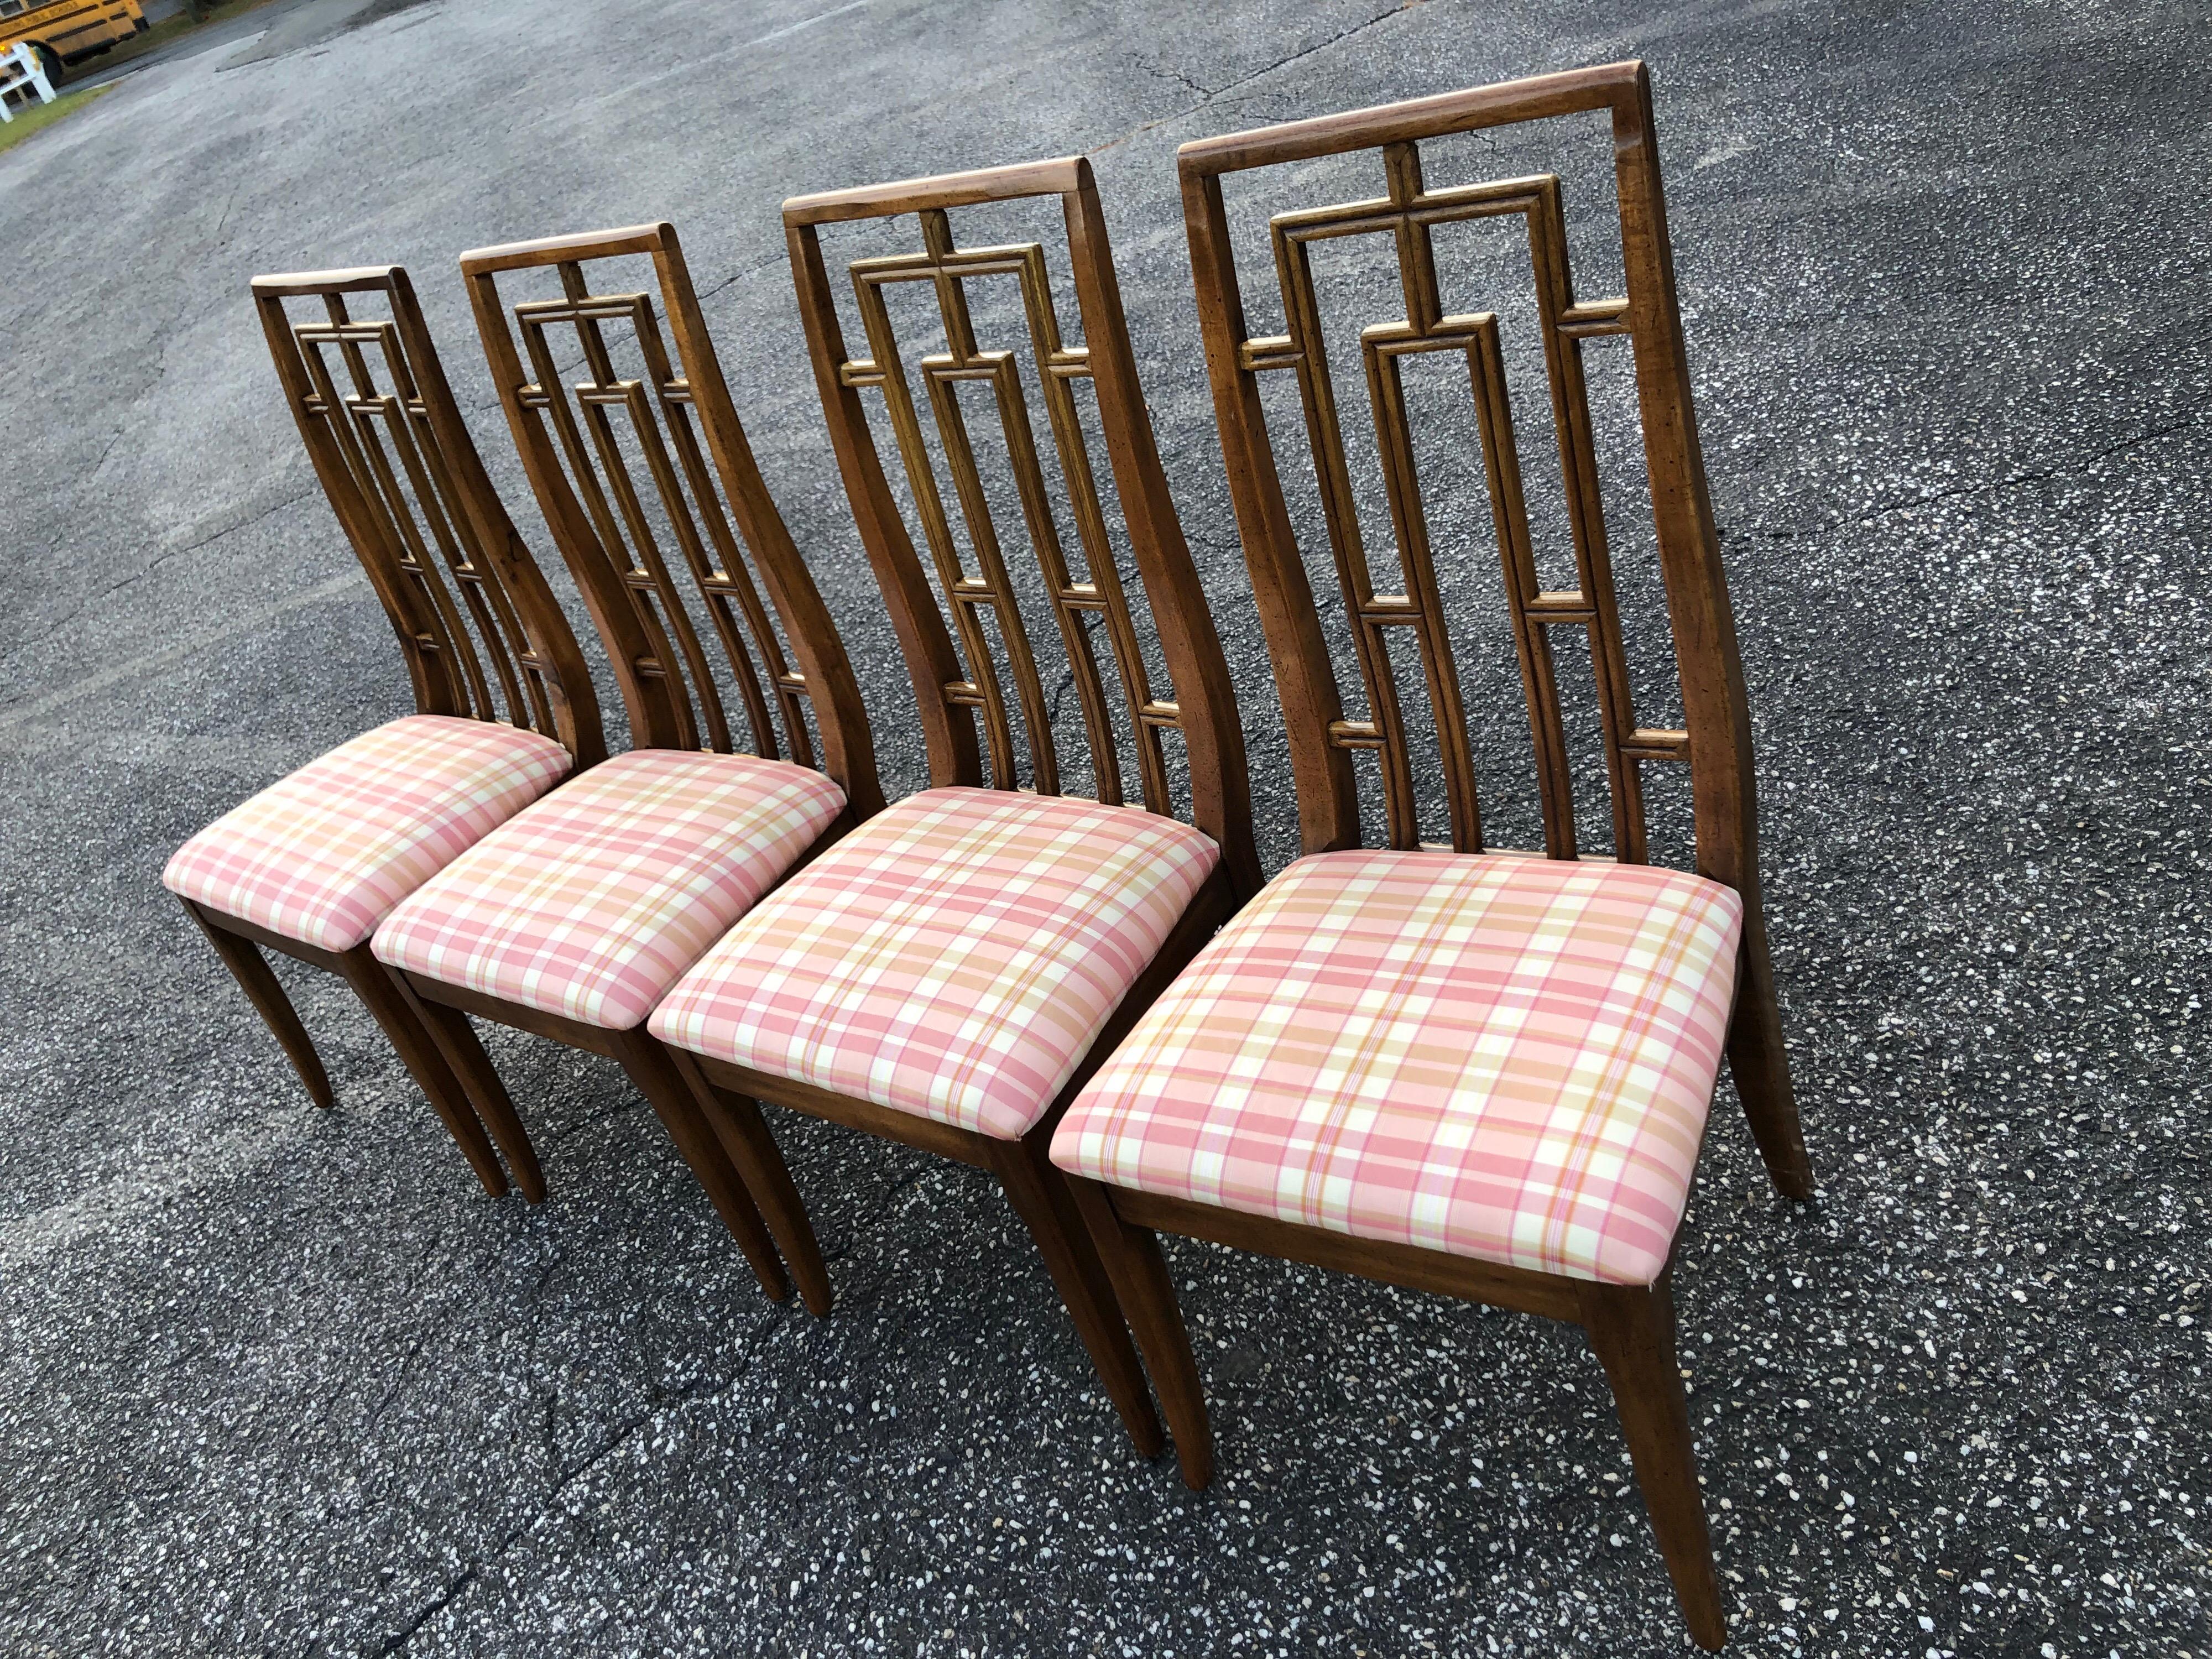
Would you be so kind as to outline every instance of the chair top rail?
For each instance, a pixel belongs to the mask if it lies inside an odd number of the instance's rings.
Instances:
[[[1064,195],[1083,189],[1090,177],[1087,161],[1071,156],[796,196],[787,200],[782,210],[787,226],[846,222],[975,204]]]
[[[1649,84],[1644,65],[1638,60],[1626,60],[1187,142],[1178,149],[1178,167],[1186,177],[1205,177],[1324,157],[1352,151],[1604,109],[1632,108]]]

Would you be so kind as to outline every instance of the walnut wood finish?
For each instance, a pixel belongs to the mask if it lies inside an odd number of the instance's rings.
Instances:
[[[789,1174],[752,1100],[708,1097],[683,1070],[690,1058],[661,1044],[641,1027],[622,1030],[596,1026],[493,995],[379,963],[376,970],[388,980],[492,1130],[526,1194],[536,1201],[544,1196],[543,1176],[526,1132],[468,1022],[471,1015],[617,1061],[648,1102],[772,1300],[787,1299],[794,1279],[810,1310],[826,1316],[831,1302],[819,1247]],[[849,807],[775,884],[787,880],[853,826]],[[789,1259],[789,1275],[776,1252],[780,1243]]]
[[[465,1060],[460,1045],[476,1043],[465,1017],[470,1013],[616,1060],[647,1101],[772,1300],[787,1299],[791,1285],[745,1179],[724,1151],[719,1136],[673,1063],[668,1050],[641,1028],[614,1030],[599,1027],[380,964],[464,1084],[477,1087],[486,1079],[498,1085],[487,1061],[480,1071]],[[519,1118],[510,1112],[492,1121],[508,1146],[510,1163],[537,1174],[538,1164]],[[814,1245],[810,1230],[804,1243]]]
[[[765,1100],[991,1170],[1025,1224],[1134,1443],[1150,1457],[1164,1440],[1107,1273],[1047,1148],[1067,1103],[1169,981],[1261,882],[1233,687],[1164,480],[1134,366],[1099,201],[1087,162],[1066,160],[793,198],[783,210],[793,274],[819,390],[849,501],[913,678],[934,785],[981,786],[987,781],[975,726],[981,714],[993,786],[1015,788],[1022,773],[990,634],[1004,652],[1021,718],[1031,787],[1057,794],[1061,777],[1042,684],[957,392],[964,382],[989,386],[1029,538],[1077,687],[1100,799],[1123,803],[1112,710],[1091,627],[1103,626],[1134,745],[1139,793],[1147,811],[1173,815],[1164,730],[1182,732],[1191,779],[1192,821],[1223,848],[1224,859],[1040,1122],[1018,1141],[997,1139],[809,1084],[693,1054],[677,1060],[734,1157],[774,1152],[753,1103]],[[1085,342],[1062,339],[1042,245],[957,248],[950,212],[976,203],[1060,198]],[[1030,386],[1017,354],[979,340],[965,284],[1012,279],[1084,570],[1072,570],[1029,411]],[[1151,682],[1123,586],[1072,383],[1093,381],[1117,498],[1173,689],[1166,696]],[[920,219],[921,251],[861,259],[849,270],[869,349],[858,359],[847,351],[818,227],[910,215]],[[907,283],[927,285],[945,331],[947,349],[915,363],[977,568],[965,567],[884,295]],[[880,392],[953,627],[947,623],[883,468],[861,393]],[[795,1194],[763,1203],[805,1286],[820,1261]]]
[[[817,380],[848,497],[912,675],[934,784],[984,784],[975,726],[980,714],[992,785],[1015,787],[1021,769],[990,634],[1004,649],[1025,741],[1030,787],[1057,794],[1060,770],[1041,678],[957,394],[962,383],[990,387],[1023,514],[1079,696],[1099,799],[1122,801],[1121,767],[1091,619],[1103,625],[1132,740],[1145,808],[1173,816],[1162,732],[1182,732],[1191,778],[1193,823],[1218,843],[1240,901],[1260,885],[1241,727],[1224,658],[1167,487],[1136,371],[1099,198],[1088,162],[1073,158],[793,198],[783,208],[787,241]],[[956,247],[951,210],[978,203],[1058,197],[1085,340],[1071,346],[1061,337],[1042,245]],[[1018,285],[1033,368],[1084,567],[1073,574],[1036,445],[1020,355],[978,341],[966,284],[1007,278]],[[1152,684],[1121,578],[1073,384],[1092,382],[1121,513],[1172,688],[1164,696]],[[886,302],[886,289],[909,282],[929,286],[948,347],[915,362],[976,568],[965,567]],[[866,338],[866,356],[848,352],[818,228],[912,214],[920,220],[921,250],[854,262],[848,271]],[[938,582],[933,591],[882,465],[863,392],[880,392]]]
[[[605,756],[595,690],[572,630],[492,485],[457,406],[404,269],[390,266],[255,278],[251,286],[280,380],[318,476],[399,638],[422,713],[506,720],[557,739],[586,768]],[[319,300],[321,318],[295,322],[287,301]],[[386,316],[355,317],[348,301],[380,300]]]
[[[573,632],[489,479],[453,398],[405,270],[380,266],[258,277],[250,285],[282,388],[327,499],[398,635],[418,712],[516,724],[559,740],[582,769],[605,754],[596,693]],[[319,1106],[333,1103],[328,1077],[300,1019],[261,951],[269,948],[344,977],[384,1030],[487,1188],[496,1195],[507,1182],[470,1098],[513,1115],[471,1033],[461,1032],[454,1045],[490,1082],[469,1091],[364,945],[342,954],[319,951],[198,903],[185,905],[266,1021]],[[516,1172],[526,1193],[543,1194],[533,1162]]]
[[[1165,1231],[1392,1284],[1582,1324],[1608,1378],[1648,1512],[1691,1633],[1701,1646],[1717,1650],[1725,1640],[1725,1620],[1701,1501],[1686,1399],[1677,1361],[1669,1273],[1649,1287],[1602,1285],[1374,1240],[1070,1177],[1070,1186],[1156,1386],[1188,1486],[1202,1489],[1212,1478],[1213,1443],[1196,1361],[1156,1235]]]
[[[830,1310],[826,1273],[811,1224],[794,1200],[795,1188],[751,1101],[702,1101],[696,1097],[673,1053],[640,1027],[619,1030],[596,1026],[480,991],[378,963],[378,972],[393,982],[435,1051],[497,1140],[526,1196],[538,1202],[545,1193],[540,1164],[523,1123],[468,1022],[470,1015],[617,1060],[647,1100],[773,1299],[785,1299],[792,1283],[775,1254],[781,1243],[808,1307],[819,1315]],[[779,886],[853,828],[854,816],[849,805],[774,884]],[[773,1237],[763,1219],[755,1194],[777,1224]]]
[[[1399,374],[1407,356],[1440,350],[1465,356],[1541,785],[1547,855],[1577,858],[1571,779],[1548,636],[1558,627],[1589,630],[1613,799],[1615,858],[1647,859],[1639,768],[1652,762],[1690,768],[1699,871],[1742,894],[1747,923],[1728,1052],[1774,1184],[1804,1197],[1811,1182],[1787,1074],[1759,908],[1752,758],[1746,695],[1692,409],[1646,72],[1631,62],[1188,143],[1178,159],[1200,318],[1233,497],[1290,731],[1307,851],[1361,844],[1353,757],[1378,757],[1389,845],[1419,846],[1411,758],[1386,638],[1394,629],[1412,635],[1438,731],[1454,848],[1484,849],[1474,767]],[[1668,1272],[1650,1286],[1600,1285],[1078,1180],[1073,1192],[1154,1378],[1190,1485],[1206,1483],[1214,1455],[1194,1354],[1158,1244],[1159,1229],[1582,1325],[1607,1374],[1651,1521],[1692,1637],[1708,1649],[1722,1645],[1725,1627],[1678,1365]],[[1537,582],[1495,314],[1446,311],[1432,251],[1437,227],[1504,214],[1525,218],[1577,574],[1573,592],[1545,592]],[[1580,357],[1585,341],[1629,338],[1686,729],[1650,730],[1633,717]],[[1419,143],[1443,136],[1589,111],[1610,115],[1628,295],[1580,301],[1571,283],[1561,186],[1550,174],[1431,191],[1423,183]],[[1380,592],[1358,526],[1312,281],[1310,247],[1324,238],[1389,236],[1401,276],[1406,315],[1367,327],[1360,339],[1402,578],[1397,592]],[[1279,214],[1270,230],[1286,331],[1256,337],[1247,325],[1221,185],[1224,173],[1379,149],[1385,191],[1370,201]],[[1369,718],[1348,720],[1262,413],[1258,377],[1278,371],[1296,375],[1333,562],[1347,610]]]
[[[662,223],[474,250],[459,261],[502,406],[542,510],[611,654],[639,747],[731,751],[741,745],[723,684],[733,686],[752,753],[818,766],[839,785],[860,819],[883,805],[865,709],[844,645],[757,466],[707,330],[673,226]],[[650,259],[659,294],[592,291],[586,265],[635,256]],[[562,295],[507,307],[498,291],[501,276],[551,268]],[[613,348],[627,337],[644,371],[634,379],[617,374]],[[580,353],[582,377],[564,383],[557,344]],[[718,674],[693,612],[702,610],[725,672]],[[685,572],[682,582],[672,574],[662,527]],[[806,719],[810,707],[821,748],[818,762]]]
[[[261,951],[270,950],[338,976],[350,987],[390,1041],[489,1194],[499,1197],[507,1191],[508,1182],[469,1096],[423,1024],[392,986],[385,970],[364,945],[336,953],[294,940],[189,899],[179,901],[206,934],[283,1045],[319,1106],[334,1103],[322,1063]]]

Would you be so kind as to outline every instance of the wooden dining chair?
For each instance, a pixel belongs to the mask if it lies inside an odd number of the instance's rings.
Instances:
[[[1775,1186],[1802,1199],[1812,1182],[1790,1086],[1761,913],[1747,697],[1694,422],[1645,70],[1632,63],[1504,84],[1186,144],[1179,161],[1200,320],[1236,512],[1288,721],[1306,848],[1163,994],[1066,1112],[1053,1142],[1146,1355],[1192,1486],[1209,1480],[1213,1451],[1194,1358],[1156,1237],[1167,1231],[1583,1325],[1607,1377],[1656,1534],[1694,1638],[1717,1648],[1725,1634],[1677,1359],[1669,1269],[1723,1052]],[[1541,788],[1543,854],[1487,851],[1401,373],[1426,352],[1464,362]],[[1574,587],[1539,585],[1496,313],[1447,311],[1432,240],[1471,220],[1523,219],[1573,550]],[[1685,721],[1680,730],[1642,726],[1632,706],[1582,356],[1627,342]],[[1569,276],[1565,196],[1554,174],[1432,189],[1423,180],[1423,142],[1589,112],[1610,121],[1626,295],[1581,300]],[[1389,239],[1405,310],[1358,336],[1401,578],[1379,577],[1360,538],[1312,273],[1316,245],[1362,236]],[[1282,331],[1248,325],[1222,189],[1224,175],[1380,149],[1381,196],[1276,214],[1269,227]],[[1295,380],[1366,713],[1347,714],[1261,406],[1261,376]],[[1612,857],[1581,853],[1552,636],[1579,629],[1588,639],[1613,811]],[[1393,636],[1417,655],[1439,738],[1451,845],[1422,845],[1402,697],[1388,659]],[[1639,775],[1645,767],[1686,768],[1695,823],[1695,874],[1650,866]],[[1377,761],[1387,845],[1364,850],[1356,760]]]
[[[1045,1145],[1064,1103],[1156,994],[1259,883],[1240,727],[1224,657],[1170,498],[1139,384],[1096,188],[1087,162],[1072,159],[793,198],[783,210],[802,317],[844,485],[912,677],[933,785],[864,823],[750,913],[672,988],[651,1020],[706,1099],[769,1101],[991,1170],[1027,1226],[1123,1421],[1147,1456],[1164,1443],[1126,1325]],[[1034,199],[1060,209],[1082,340],[1066,341],[1043,243],[958,248],[951,216],[964,207]],[[849,270],[867,343],[858,356],[847,347],[820,240],[823,227],[916,216],[920,248],[858,260]],[[1081,716],[1094,799],[1069,796],[1023,596],[1052,614]],[[988,400],[1019,522],[1000,525],[960,396],[969,386]],[[931,560],[925,568],[884,469],[863,393],[880,398]],[[946,349],[918,356],[895,334],[890,296],[902,289],[934,309]],[[1123,540],[1139,574],[1169,684],[1153,679],[1115,556]],[[957,530],[916,399],[918,377],[960,514]],[[1002,539],[1026,539],[1042,586],[1015,580]],[[995,331],[977,323],[969,290],[987,285],[1001,313]],[[1103,440],[1119,507],[1104,505],[1091,456]],[[1043,400],[1055,492],[1030,409]],[[1125,755],[1133,763],[1140,806],[1126,804]],[[1075,389],[1087,380],[1097,403],[1088,422]]]
[[[479,1108],[505,1096],[468,1026],[471,1014],[617,1060],[652,1105],[772,1297],[790,1290],[759,1206],[777,1218],[809,1304],[827,1304],[818,1249],[777,1149],[751,1101],[699,1102],[643,1024],[671,983],[766,891],[883,805],[867,725],[850,661],[756,465],[702,319],[674,228],[665,223],[477,250],[460,262],[501,401],[540,507],[606,647],[627,706],[634,746],[500,827],[392,911],[371,943]],[[499,286],[536,272],[557,291],[507,307]],[[610,267],[650,269],[650,290],[592,288]],[[507,1158],[538,1179],[538,1161],[517,1119]]]
[[[285,397],[330,504],[394,628],[418,710],[349,741],[270,786],[191,838],[169,860],[161,880],[180,899],[277,1038],[317,1103],[332,1103],[328,1076],[297,1014],[262,953],[264,947],[339,975],[368,1007],[489,1190],[501,1194],[508,1183],[483,1125],[447,1060],[369,951],[371,933],[401,900],[482,836],[605,752],[596,695],[571,629],[491,484],[457,407],[406,272],[398,265],[257,277],[251,287]]]

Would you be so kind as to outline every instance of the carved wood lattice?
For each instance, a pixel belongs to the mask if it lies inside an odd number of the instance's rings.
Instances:
[[[471,715],[556,732],[542,663],[531,647],[511,598],[490,566],[393,321],[353,319],[341,294],[325,294],[327,322],[289,325],[312,388],[300,401],[303,416],[320,422],[370,523],[362,528],[382,541],[392,567],[403,574],[429,607],[415,642],[426,655],[445,661]],[[343,383],[333,370],[332,356],[343,366]]]
[[[838,366],[842,385],[882,391],[913,498],[964,656],[968,676],[943,688],[947,702],[981,711],[994,778],[1005,784],[1016,775],[1012,730],[983,615],[996,622],[1021,711],[1035,788],[1059,793],[1059,763],[1044,693],[957,392],[962,383],[982,383],[991,387],[1027,530],[1073,670],[1102,801],[1122,804],[1121,779],[1115,733],[1091,633],[1091,617],[1103,623],[1135,737],[1140,789],[1151,811],[1171,811],[1159,729],[1178,725],[1177,706],[1154,696],[1120,577],[1072,383],[1092,376],[1088,349],[1062,342],[1041,244],[956,249],[945,212],[921,211],[922,252],[857,260],[849,266],[871,356]],[[1034,437],[1017,354],[979,347],[963,283],[1009,275],[1017,280],[1085,570],[1072,574]],[[938,481],[886,300],[886,289],[905,282],[931,284],[949,349],[917,362],[977,568],[967,570]]]
[[[1547,854],[1577,857],[1571,774],[1549,632],[1566,626],[1588,629],[1611,791],[1615,857],[1640,863],[1648,858],[1640,763],[1688,759],[1687,732],[1637,725],[1614,591],[1580,349],[1585,339],[1628,334],[1626,299],[1574,299],[1559,181],[1550,174],[1430,191],[1424,187],[1417,144],[1403,141],[1382,147],[1389,193],[1379,199],[1285,213],[1270,222],[1287,333],[1237,341],[1237,365],[1249,374],[1290,370],[1296,375],[1335,569],[1346,604],[1370,718],[1331,722],[1329,744],[1379,756],[1389,844],[1405,849],[1419,845],[1414,780],[1387,635],[1395,629],[1413,635],[1435,718],[1455,850],[1481,851],[1483,837],[1474,761],[1407,422],[1401,370],[1407,357],[1441,351],[1465,356],[1538,767]],[[1578,583],[1573,591],[1544,591],[1536,571],[1496,313],[1444,313],[1434,263],[1432,230],[1441,224],[1518,214],[1525,218]],[[1402,577],[1401,592],[1378,592],[1358,520],[1310,258],[1313,243],[1370,234],[1393,238],[1406,315],[1364,329],[1360,345]]]
[[[533,378],[516,393],[522,408],[544,412],[556,434],[568,474],[605,555],[616,567],[652,651],[635,665],[641,676],[671,683],[686,744],[730,752],[734,741],[722,693],[617,429],[634,444],[689,577],[725,653],[757,755],[774,758],[781,752],[769,698],[773,691],[791,757],[811,765],[812,750],[803,710],[806,684],[787,661],[719,495],[691,417],[692,387],[672,367],[651,297],[642,293],[592,295],[574,261],[559,265],[565,299],[518,303],[513,309]],[[643,360],[643,378],[619,376],[605,330],[609,324],[625,325]],[[586,377],[564,383],[554,349],[555,330],[574,330]]]

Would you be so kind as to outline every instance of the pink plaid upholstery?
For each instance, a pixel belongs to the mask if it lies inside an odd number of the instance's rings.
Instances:
[[[326,951],[342,952],[362,943],[395,905],[476,842],[546,792],[569,770],[571,757],[557,742],[504,724],[445,716],[413,715],[393,720],[334,749],[248,799],[187,841],[170,859],[161,878],[169,890],[222,913]]]
[[[1189,825],[1140,811],[1069,799],[970,788],[940,788],[911,797],[864,824],[751,913],[679,981],[652,1018],[651,1031],[672,1045],[1001,1138],[1018,1138],[1041,1117],[1219,860],[1216,845]]]
[[[608,1030],[640,1024],[670,985],[811,845],[845,807],[841,791],[820,774],[789,763],[709,753],[640,750],[608,759],[481,842],[393,912],[376,933],[372,947],[379,959],[409,971]]]
[[[1055,1133],[1052,1157],[1064,1169],[1112,1184],[1525,1268],[1626,1285],[1650,1283],[1664,1267],[1687,1195],[1731,1007],[1741,904],[1734,890],[1701,878],[1645,866],[1371,850],[1315,855],[1295,863],[1225,927],[1154,1006],[1083,1091]]]

